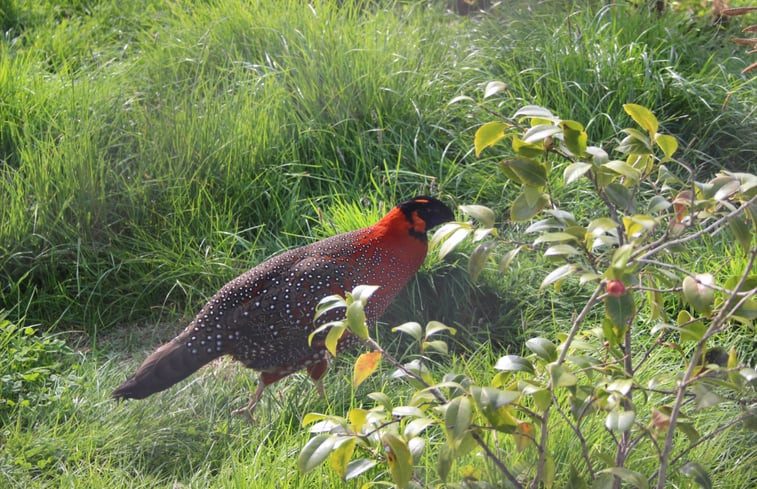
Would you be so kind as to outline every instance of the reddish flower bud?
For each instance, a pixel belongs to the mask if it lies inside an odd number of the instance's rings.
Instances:
[[[606,290],[609,296],[618,297],[623,295],[626,289],[624,285],[621,281],[617,280],[609,280],[606,285]]]

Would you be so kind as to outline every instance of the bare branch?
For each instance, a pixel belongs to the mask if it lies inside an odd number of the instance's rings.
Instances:
[[[660,467],[658,471],[657,489],[663,489],[665,485],[669,463],[669,458],[673,448],[673,442],[676,425],[684,399],[685,392],[701,357],[706,344],[710,337],[716,334],[737,309],[751,297],[751,295],[744,296],[739,301],[737,295],[731,294],[701,339],[697,343],[695,350],[683,377],[679,383],[675,401],[670,415],[668,432],[666,436],[664,448],[660,460]],[[757,254],[757,247],[751,251],[749,261],[744,272],[734,290],[738,291],[746,281],[754,265]],[[755,201],[755,197],[749,201]]]

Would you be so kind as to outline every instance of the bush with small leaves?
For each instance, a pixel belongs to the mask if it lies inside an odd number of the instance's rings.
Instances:
[[[0,424],[7,422],[14,410],[34,408],[47,405],[57,400],[60,394],[57,390],[66,384],[64,377],[60,374],[61,366],[73,353],[60,338],[41,333],[34,327],[12,322],[5,318],[7,313],[0,311]]]
[[[479,127],[474,140],[476,156],[508,141],[512,150],[498,165],[504,177],[520,187],[509,211],[510,222],[533,221],[517,244],[501,238],[495,212],[479,204],[459,207],[472,221],[445,223],[431,239],[443,256],[468,238],[475,244],[468,266],[473,279],[493,265],[504,273],[523,252],[542,253],[554,267],[542,280],[541,289],[559,289],[567,281],[575,281],[589,296],[582,308],[565,321],[571,328],[553,338],[529,338],[522,355],[504,355],[492,366],[490,382],[478,385],[462,374],[448,371],[440,380],[428,367],[430,351],[447,355],[447,344],[437,335],[456,331],[439,323],[406,323],[394,329],[416,340],[418,355],[404,363],[391,356],[369,337],[363,316],[350,309],[361,310],[374,288],[357,289],[345,299],[329,298],[324,307],[346,307],[347,320],[324,325],[334,345],[343,333],[355,334],[374,351],[358,357],[354,377],[356,385],[372,373],[382,359],[396,366],[395,378],[407,380],[414,393],[404,402],[377,392],[369,394],[375,407],[353,409],[344,417],[310,413],[303,421],[315,435],[300,452],[300,469],[307,472],[328,458],[339,477],[348,480],[378,465],[386,468],[386,475],[399,488],[430,483],[434,475],[418,474],[415,465],[431,440],[444,439],[435,463],[439,480],[447,480],[452,464],[474,451],[483,455],[500,474],[493,480],[475,482],[480,487],[552,487],[559,478],[559,486],[605,488],[667,486],[673,471],[703,488],[712,487],[707,461],[690,459],[693,450],[731,430],[756,428],[755,372],[733,349],[714,361],[718,338],[737,328],[753,336],[757,305],[755,229],[757,225],[757,176],[724,171],[707,181],[696,182],[691,166],[675,158],[678,140],[661,132],[656,116],[646,108],[630,103],[623,107],[636,126],[624,128],[618,146],[611,150],[590,145],[583,125],[536,106],[524,106],[510,118],[502,116]],[[703,240],[726,233],[732,239],[735,262],[719,270],[694,270],[676,258]],[[583,465],[558,475],[555,451],[549,435],[556,426],[573,432]],[[590,192],[601,205],[576,215],[555,197],[555,187],[572,198]],[[728,407],[735,415],[701,433],[696,422],[714,409]],[[671,352],[677,355],[664,371],[652,367],[650,358]],[[520,458],[516,465],[502,442],[507,439]],[[486,89],[485,99],[499,92],[495,82]]]

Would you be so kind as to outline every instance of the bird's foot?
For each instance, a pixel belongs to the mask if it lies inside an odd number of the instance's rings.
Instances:
[[[257,404],[258,399],[255,399],[255,396],[250,396],[250,401],[245,407],[234,410],[230,413],[233,415],[239,415],[243,414],[247,417],[247,421],[251,424],[254,424],[254,419],[253,415]]]
[[[255,392],[251,395],[249,399],[249,403],[244,407],[233,411],[230,413],[233,415],[245,414],[249,423],[254,424],[254,420],[253,415],[258,402],[262,396],[263,391],[265,386],[262,381],[260,382]]]
[[[315,383],[319,397],[322,399],[326,398],[325,390],[322,378],[318,379]]]

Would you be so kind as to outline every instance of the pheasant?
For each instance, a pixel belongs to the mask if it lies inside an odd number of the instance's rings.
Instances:
[[[172,386],[214,359],[227,354],[247,367],[260,372],[259,383],[247,406],[233,412],[247,414],[250,419],[265,387],[304,368],[323,394],[322,379],[328,367],[329,354],[325,347],[325,334],[318,334],[309,345],[308,336],[321,324],[344,316],[344,309],[336,309],[314,321],[316,306],[323,297],[352,290],[357,285],[380,285],[365,308],[368,325],[373,325],[398,293],[421,266],[427,253],[427,231],[435,226],[453,220],[452,211],[436,198],[419,196],[399,204],[372,226],[338,235],[282,253],[261,263],[223,286],[205,305],[190,324],[177,336],[150,355],[133,375],[111,394],[117,399],[141,399]],[[340,352],[357,342],[354,336],[345,333],[337,346]]]

